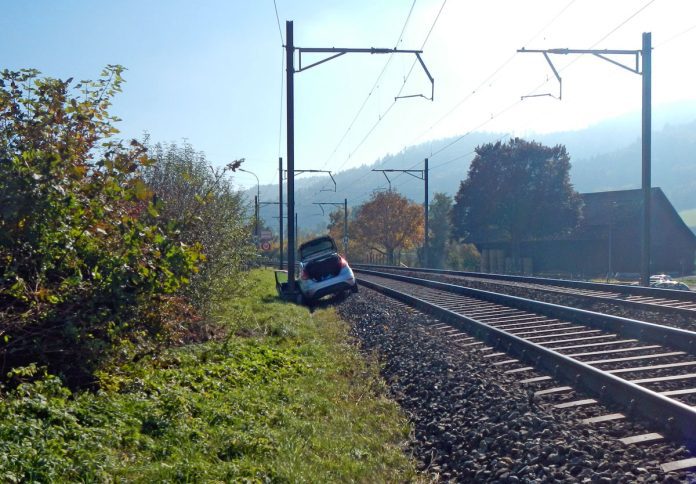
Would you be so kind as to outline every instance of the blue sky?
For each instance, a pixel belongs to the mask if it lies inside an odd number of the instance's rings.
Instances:
[[[414,59],[409,56],[349,55],[296,75],[296,168],[343,169],[366,164],[411,144],[463,133],[474,128],[518,134],[580,128],[613,116],[640,110],[640,77],[593,58],[555,57],[564,80],[564,99],[539,98],[518,102],[522,94],[556,92],[553,77],[541,56],[515,53],[516,49],[549,47],[639,49],[641,31],[653,31],[654,53],[653,104],[695,99],[696,72],[692,62],[696,33],[696,3],[691,0],[551,0],[466,2],[441,0],[333,1],[276,0],[283,34],[286,20],[294,20],[296,45],[307,47],[394,47],[408,17],[400,48],[420,48],[434,24],[422,56],[435,80],[435,103],[415,98],[392,103]],[[285,157],[284,116],[281,111],[282,47],[273,2],[151,0],[147,1],[44,0],[4,1],[0,27],[1,68],[33,67],[52,77],[83,79],[95,78],[106,64],[121,64],[126,67],[124,92],[117,97],[113,111],[124,120],[119,125],[124,137],[139,137],[147,130],[155,141],[189,141],[219,166],[241,156],[248,160],[244,167],[257,173],[263,183],[275,182],[278,155]],[[417,68],[408,78],[404,94],[430,93],[427,79]],[[250,175],[239,174],[238,183],[248,187],[256,182]]]

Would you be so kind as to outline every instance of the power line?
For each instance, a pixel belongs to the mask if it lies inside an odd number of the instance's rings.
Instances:
[[[436,156],[450,147],[463,139],[470,134],[484,126],[494,119],[520,104],[523,100],[517,100],[516,102],[503,109],[503,110],[493,115],[488,119],[471,130],[465,133],[446,145],[430,155],[431,159]]]
[[[422,45],[421,46],[421,50],[423,50],[429,38],[432,33],[437,22],[448,0],[444,0],[431,26],[429,31],[424,40]]]
[[[400,42],[401,44],[402,39],[411,16],[415,6],[416,0],[413,0],[407,16],[399,36],[396,44],[395,47],[396,49],[398,46]]]
[[[614,28],[591,45],[588,49],[594,49],[599,44],[617,31],[653,3],[656,0],[650,0],[621,22]],[[586,54],[580,54],[573,59],[564,66],[558,69],[559,73],[563,72],[583,57]],[[535,91],[549,82],[549,78],[527,94],[527,96],[531,94]]]
[[[394,100],[384,112],[378,118],[377,122],[375,122],[368,132],[362,139],[355,149],[353,149],[345,161],[337,170],[337,171],[344,167],[350,159],[364,143],[380,123],[384,120],[386,116],[391,110],[396,103],[397,99],[401,94],[415,66],[417,59],[415,59],[412,64],[410,69],[404,79],[401,87]],[[419,50],[423,50],[447,2],[447,0],[444,0]]]
[[[434,123],[424,132],[415,139],[421,138],[470,99],[482,88],[491,81],[506,67],[509,65],[516,56],[514,52],[477,86],[472,92],[468,94],[446,113]],[[530,38],[525,44],[525,45],[533,41],[546,30],[568,10],[570,6],[574,4],[577,0],[570,0],[560,11],[532,36]]]
[[[281,76],[280,99],[279,115],[278,132],[278,158],[280,158],[282,153],[282,137],[283,115],[284,85],[285,87],[285,54],[284,49],[281,49]],[[275,181],[275,174],[274,179]]]
[[[360,107],[346,130],[332,152],[322,166],[322,168],[326,166],[333,157],[349,133],[371,97],[375,90],[379,87],[379,83],[387,69],[393,58],[393,54],[391,54],[388,59]],[[399,36],[397,40],[395,48],[400,44],[417,0],[413,0],[412,4],[409,11]],[[338,169],[340,170],[347,162],[347,159]]]
[[[284,41],[282,32],[281,25],[279,18],[276,0],[273,0],[273,1],[277,23],[279,33],[281,41],[281,45],[284,45]]]
[[[489,75],[469,94],[439,119],[424,132],[419,135],[415,140],[422,138],[426,134],[460,107],[473,96],[478,93],[480,89],[488,83],[508,65],[516,57],[516,52],[509,57]],[[546,30],[572,6],[576,0],[571,0],[533,35],[529,39],[526,43],[530,43],[534,40]],[[513,106],[509,106],[499,113],[488,119],[476,128],[466,133],[451,144],[453,144],[457,142],[481,127],[490,122],[494,118],[510,109],[520,102],[516,102]],[[431,152],[430,156],[431,158],[435,155]],[[441,148],[437,153],[443,150]]]
[[[652,4],[656,0],[650,0],[644,5],[631,15],[623,21],[608,33],[592,45],[589,49],[592,49],[600,43],[606,39],[618,30],[635,17]]]
[[[281,158],[282,134],[283,110],[284,91],[285,73],[284,75],[285,59],[285,54],[284,49],[281,49],[281,76],[280,99],[279,117],[278,140],[278,158]],[[277,7],[276,0],[273,0],[275,15],[282,47],[284,45],[284,41]]]
[[[432,33],[437,22],[448,0],[444,0],[422,44],[420,50],[423,50],[429,38]],[[397,94],[396,98],[400,97],[409,78],[412,73],[417,61],[415,58],[406,76],[405,77],[401,87]]]
[[[510,110],[520,104],[523,100],[518,100],[518,101],[510,105],[475,128],[462,135],[430,155],[431,159],[432,158],[461,140],[470,134],[502,114]],[[656,0],[651,0],[641,7],[593,44],[590,48],[593,48],[621,28]],[[531,94],[549,81],[545,81],[530,91]],[[570,6],[574,2],[570,2],[554,19],[554,20]],[[558,71],[562,71],[568,68],[577,58],[573,61]],[[436,168],[443,165],[435,165],[432,169]]]
[[[448,116],[476,93],[487,83],[510,63],[516,54],[513,54],[498,67],[483,81],[478,86],[473,92],[468,95],[446,114],[437,121],[424,133],[420,135],[417,139],[421,137],[436,125]],[[495,119],[522,103],[520,99],[513,103],[467,132],[430,155],[431,158],[437,155]],[[551,25],[574,4],[576,0],[571,0],[525,43],[532,42]],[[475,152],[471,152],[435,166],[431,167],[431,170],[440,167],[474,153]],[[444,6],[444,2],[436,18],[436,22]],[[408,168],[410,169],[418,165],[420,161]],[[536,91],[543,83],[534,89]],[[374,129],[376,125],[370,130],[370,134]],[[394,180],[398,179],[400,175],[397,175]],[[357,180],[365,178],[367,174]],[[507,137],[508,133],[500,139]],[[387,111],[391,110],[392,104]],[[429,31],[426,41],[430,34]]]
[[[669,43],[686,34],[695,29],[696,29],[696,25],[694,25],[684,30],[677,34],[660,43],[653,47],[653,49],[656,49],[661,47]]]
[[[430,158],[439,154],[498,117],[522,103],[521,98],[505,108],[471,130],[446,145],[430,155]],[[476,88],[473,92],[469,94],[444,116],[437,121],[429,130],[448,116],[459,107],[477,91],[501,71],[505,66],[511,62],[513,55],[504,62]],[[650,0],[616,26],[610,31],[594,43],[590,48],[594,47],[609,37],[633,19],[654,2],[656,0]],[[572,0],[562,9],[545,25],[527,43],[531,42],[559,18],[576,0]],[[373,132],[377,125],[391,109],[393,106],[393,102],[374,126],[373,125],[366,136],[360,143],[356,149],[350,154],[349,159],[364,142],[367,137]],[[432,167],[431,169],[435,169],[474,153],[475,152],[469,152]],[[662,45],[696,28],[695,25],[686,30],[665,41]],[[529,92],[534,92],[548,82],[548,80],[543,82]],[[577,58],[558,71],[563,71],[579,59]],[[364,175],[353,182],[353,184],[367,177],[371,173],[369,172]],[[439,17],[446,0],[445,0],[434,22],[436,22]],[[509,133],[499,139],[499,141],[513,133]],[[430,31],[426,37],[426,41],[432,31],[432,26]],[[362,196],[373,190],[369,190],[361,195]]]

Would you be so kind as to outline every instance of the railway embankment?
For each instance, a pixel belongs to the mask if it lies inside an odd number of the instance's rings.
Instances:
[[[431,317],[369,290],[365,289],[337,306],[339,313],[351,323],[353,333],[366,353],[377,355],[382,363],[382,373],[393,397],[410,417],[415,429],[411,446],[423,472],[438,480],[464,482],[472,481],[521,482],[690,482],[696,476],[688,472],[665,472],[660,464],[690,457],[688,449],[666,441],[641,445],[624,445],[619,439],[625,436],[649,432],[648,428],[632,419],[608,421],[591,426],[582,421],[597,411],[581,406],[558,408],[554,400],[542,401],[519,382],[520,378],[492,364],[478,344]]]

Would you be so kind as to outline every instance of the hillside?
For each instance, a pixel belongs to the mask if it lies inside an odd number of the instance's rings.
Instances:
[[[409,147],[399,153],[386,155],[370,166],[366,165],[334,174],[337,186],[336,192],[326,190],[334,187],[327,176],[309,177],[305,175],[296,177],[296,208],[300,229],[320,229],[328,220],[314,202],[341,202],[347,197],[349,206],[359,205],[369,198],[373,191],[387,189],[388,182],[382,173],[371,172],[370,169],[422,169],[424,157],[430,159],[430,195],[436,192],[456,193],[460,183],[466,176],[475,146],[505,138],[501,133],[475,132],[457,141],[456,137],[438,140]],[[571,180],[579,192],[589,192],[640,187],[641,165],[640,116],[636,114],[605,121],[583,130],[523,136],[548,145],[563,144],[567,147],[572,161]],[[655,110],[653,118],[653,166],[652,185],[661,187],[678,211],[696,210],[696,101]],[[394,189],[419,203],[423,200],[423,183],[414,177],[397,173],[389,174]],[[271,227],[277,227],[278,205],[262,206],[261,215]],[[261,201],[278,201],[278,185],[261,186]],[[694,226],[696,222],[690,221],[687,225]]]

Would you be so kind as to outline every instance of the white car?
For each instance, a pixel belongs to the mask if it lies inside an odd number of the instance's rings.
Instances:
[[[299,253],[300,259],[298,284],[303,302],[310,304],[314,301],[326,295],[338,293],[344,291],[358,292],[358,285],[352,270],[345,259],[339,254],[334,240],[329,236],[323,236],[304,243],[299,247]]]
[[[662,281],[656,282],[650,284],[650,287],[664,289],[677,290],[690,291],[690,287],[681,282],[670,280],[666,280]]]
[[[672,280],[670,276],[665,274],[656,274],[658,275],[654,275],[650,276],[649,281],[651,285],[655,283],[659,283],[663,282],[670,281]]]

